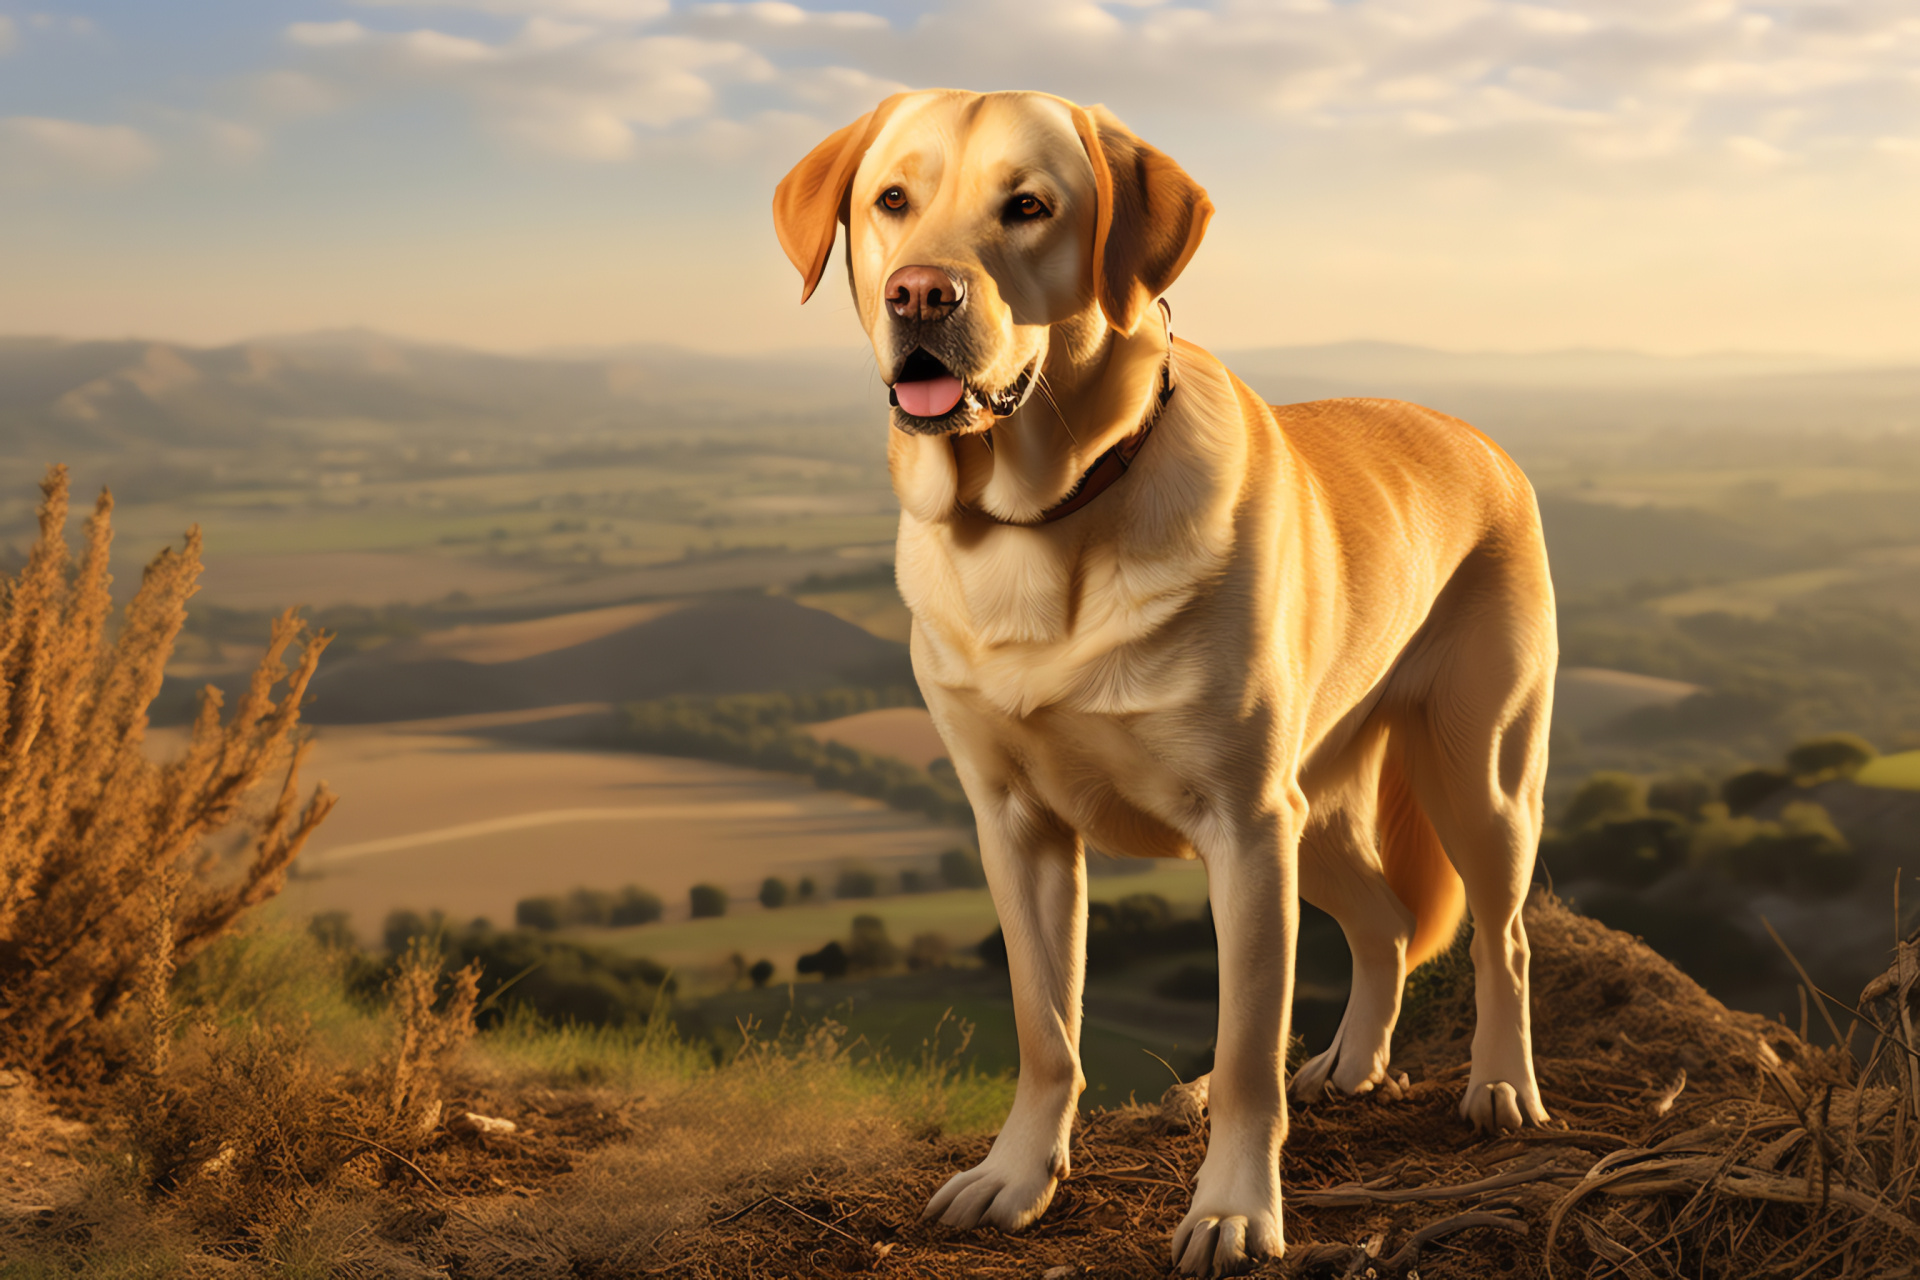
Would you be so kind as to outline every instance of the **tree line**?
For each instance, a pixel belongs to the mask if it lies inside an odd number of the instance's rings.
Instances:
[[[883,689],[836,689],[814,692],[671,698],[627,705],[615,741],[635,751],[700,759],[810,777],[817,787],[876,799],[897,810],[921,813],[938,822],[971,827],[974,817],[958,780],[945,760],[923,770],[907,762],[812,737],[799,727],[885,707],[920,705],[917,693],[907,687]]]

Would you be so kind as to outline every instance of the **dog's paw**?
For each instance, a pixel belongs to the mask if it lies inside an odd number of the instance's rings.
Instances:
[[[1285,1251],[1277,1209],[1238,1213],[1224,1206],[1216,1208],[1205,1203],[1205,1197],[1196,1197],[1195,1204],[1174,1234],[1171,1247],[1172,1262],[1179,1274],[1193,1276],[1228,1276],[1246,1273],[1268,1259],[1278,1257]]]
[[[1222,1276],[1242,1274],[1285,1251],[1281,1225],[1281,1198],[1277,1163],[1263,1170],[1258,1163],[1244,1166],[1211,1153],[1196,1176],[1193,1204],[1171,1239],[1171,1260],[1178,1273],[1194,1276]]]
[[[1160,1100],[1160,1121],[1171,1132],[1191,1132],[1200,1129],[1205,1121],[1209,1097],[1210,1076],[1202,1076],[1194,1080],[1174,1085],[1167,1090]]]
[[[1306,1062],[1291,1078],[1290,1091],[1296,1102],[1309,1103],[1331,1091],[1347,1095],[1374,1094],[1387,1100],[1400,1100],[1410,1085],[1404,1072],[1397,1076],[1391,1075],[1384,1055],[1342,1054],[1342,1043],[1337,1039],[1333,1046]]]
[[[980,1165],[954,1176],[932,1197],[921,1216],[923,1221],[938,1219],[943,1225],[959,1228],[990,1226],[1008,1234],[1020,1231],[1044,1214],[1058,1186],[1058,1176],[1045,1162],[1005,1157],[997,1147]]]
[[[1476,1131],[1487,1132],[1517,1131],[1529,1123],[1537,1125],[1543,1124],[1550,1118],[1532,1081],[1527,1079],[1523,1092],[1505,1080],[1482,1082],[1472,1079],[1460,1104],[1459,1114],[1471,1123]]]

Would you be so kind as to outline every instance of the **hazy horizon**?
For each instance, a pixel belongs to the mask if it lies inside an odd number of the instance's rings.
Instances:
[[[0,343],[48,342],[64,344],[101,343],[159,344],[203,351],[244,346],[359,340],[517,359],[593,359],[649,350],[683,352],[704,357],[785,361],[865,353],[864,341],[857,333],[847,341],[749,348],[656,338],[621,341],[555,343],[518,346],[472,342],[393,330],[369,323],[275,331],[241,332],[228,337],[201,339],[137,330],[90,333],[0,329]],[[1354,335],[1322,341],[1219,346],[1219,353],[1376,351],[1468,359],[1605,358],[1678,365],[1721,361],[1794,364],[1832,368],[1899,366],[1920,363],[1920,348],[1846,354],[1807,349],[1725,347],[1664,351],[1632,346],[1574,345],[1526,347],[1466,347]]]

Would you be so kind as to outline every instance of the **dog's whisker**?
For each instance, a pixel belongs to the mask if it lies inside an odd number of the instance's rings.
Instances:
[[[1036,388],[1052,408],[1075,445],[1079,447],[1080,443],[1072,429],[1071,425],[1048,386],[1044,373],[1036,369],[1035,376]]]

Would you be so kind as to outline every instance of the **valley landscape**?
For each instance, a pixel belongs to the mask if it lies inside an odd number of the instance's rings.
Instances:
[[[0,342],[0,543],[17,569],[33,538],[31,481],[50,460],[115,493],[114,592],[123,600],[154,552],[200,525],[207,567],[157,701],[149,754],[176,756],[203,687],[240,697],[276,613],[294,607],[336,635],[305,698],[306,772],[342,797],[251,932],[249,947],[326,944],[352,990],[376,994],[414,938],[481,965],[496,1059],[534,1019],[616,1038],[666,1024],[688,1053],[728,1057],[755,1036],[830,1033],[855,1059],[939,1064],[934,1078],[985,1090],[987,1113],[1017,1064],[1010,995],[963,798],[913,686],[890,556],[894,513],[872,376],[849,358],[729,361],[661,350],[511,359],[346,332],[209,350],[150,343]],[[1230,357],[1269,397],[1394,393],[1463,413],[1517,456],[1540,492],[1563,619],[1548,838],[1538,875],[1579,910],[1644,939],[1719,1000],[1811,1043],[1831,1040],[1808,984],[1846,997],[1877,975],[1920,907],[1920,370],[1593,355],[1494,358],[1355,344]],[[1210,1064],[1218,982],[1200,868],[1126,863],[1095,854],[1083,1109],[1097,1126]],[[1345,1002],[1348,959],[1337,927],[1305,908],[1294,1028],[1310,1050],[1333,1033]],[[1812,769],[1782,762],[1802,743],[1855,734],[1879,754]],[[1761,846],[1822,851],[1817,885],[1738,855]],[[616,1059],[583,1049],[541,1078],[605,1080]],[[534,1094],[489,1102],[539,1125]],[[555,1053],[539,1036],[512,1052]]]
[[[931,876],[940,851],[970,845],[970,830],[795,777],[635,752],[619,740],[628,703],[838,688],[889,690],[911,705],[905,612],[891,584],[892,506],[872,370],[858,351],[764,360],[693,356],[661,347],[513,358],[339,331],[207,349],[152,342],[0,341],[0,538],[17,562],[30,535],[29,479],[55,457],[72,465],[78,488],[114,488],[118,581],[193,522],[204,531],[207,569],[157,710],[184,721],[202,684],[236,687],[258,654],[268,616],[295,605],[337,636],[310,695],[317,769],[345,798],[300,865],[284,911],[347,911],[355,936],[373,945],[389,912],[407,909],[507,924],[520,897],[642,884],[682,918],[693,883],[719,884],[742,914],[768,875],[828,884],[845,868]],[[1716,779],[1775,759],[1797,740],[1854,731],[1888,754],[1920,748],[1920,369],[1761,357],[1666,359],[1600,352],[1494,357],[1357,343],[1225,354],[1229,364],[1273,400],[1347,394],[1400,395],[1465,415],[1522,461],[1541,496],[1563,621],[1550,812],[1599,770]],[[1843,785],[1826,803],[1874,867],[1873,881],[1920,862],[1900,791]],[[943,754],[921,710],[903,704],[804,730],[925,771]],[[745,943],[719,936],[730,924],[688,921],[682,938],[630,942],[683,970],[712,972]],[[944,921],[951,945],[965,953],[984,931],[977,898]],[[786,979],[800,938],[763,950]],[[1752,999],[1789,1002],[1793,987],[1777,974]],[[1181,876],[1169,900],[1193,909],[1202,895]]]

